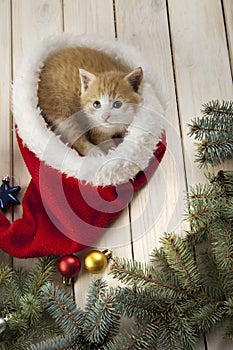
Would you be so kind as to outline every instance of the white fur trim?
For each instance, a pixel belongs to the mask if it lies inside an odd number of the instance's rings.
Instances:
[[[161,99],[161,90],[157,83],[157,78],[152,74],[146,61],[136,49],[119,42],[81,36],[74,36],[70,34],[62,34],[57,36],[50,37],[45,40],[26,57],[23,62],[13,85],[13,112],[19,135],[27,147],[42,161],[48,165],[66,174],[85,182],[91,183],[96,186],[115,185],[133,179],[139,171],[146,168],[160,139],[163,129],[164,103]],[[66,146],[52,131],[48,129],[38,107],[38,100],[37,93],[39,76],[44,62],[49,55],[66,47],[84,46],[106,52],[132,69],[141,66],[144,72],[144,85],[142,93],[142,103],[132,123],[128,129],[128,133],[124,140],[115,150],[111,150],[106,156],[90,157],[92,156],[82,157],[74,150]]]

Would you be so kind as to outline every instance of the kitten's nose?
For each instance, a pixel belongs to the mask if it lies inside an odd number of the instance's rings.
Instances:
[[[110,117],[110,114],[107,112],[103,114],[102,117],[105,122],[107,122]]]

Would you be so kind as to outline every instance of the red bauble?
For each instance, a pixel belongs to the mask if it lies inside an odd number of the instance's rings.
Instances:
[[[79,273],[81,268],[81,264],[79,260],[76,255],[68,254],[70,255],[65,255],[60,258],[58,262],[58,268],[63,277],[68,278],[73,278],[77,277]]]

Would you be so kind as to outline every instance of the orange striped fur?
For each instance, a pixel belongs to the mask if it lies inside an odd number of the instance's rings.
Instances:
[[[81,47],[65,49],[53,55],[47,59],[41,72],[38,90],[38,104],[42,111],[42,113],[48,124],[80,153],[84,155],[91,154],[95,155],[101,153],[105,153],[111,148],[116,146],[112,139],[113,134],[119,134],[123,137],[129,125],[132,121],[141,98],[142,79],[143,75],[141,67],[132,71],[123,66],[118,62],[106,54],[92,49]],[[98,148],[93,146],[98,144]]]

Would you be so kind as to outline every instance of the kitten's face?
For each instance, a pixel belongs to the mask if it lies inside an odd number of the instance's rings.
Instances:
[[[80,70],[81,85],[82,89],[81,98],[81,103],[86,113],[90,123],[93,126],[97,126],[103,130],[116,131],[124,130],[129,126],[133,119],[135,114],[136,108],[139,103],[141,98],[140,96],[142,77],[142,68],[138,68],[129,74],[118,72],[109,72],[96,76],[86,71]]]

